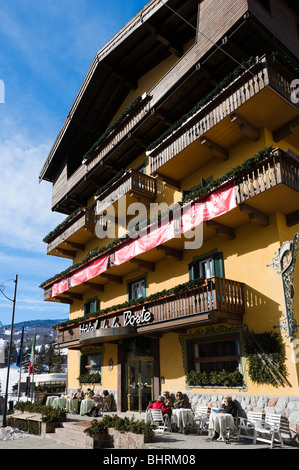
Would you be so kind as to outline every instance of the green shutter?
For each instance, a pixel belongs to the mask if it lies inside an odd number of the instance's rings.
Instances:
[[[195,279],[194,276],[194,262],[192,262],[188,265],[189,275],[189,279],[190,281]]]
[[[218,252],[214,254],[213,253],[214,267],[214,275],[220,277],[224,277],[224,267],[223,258],[223,254],[222,252]]]

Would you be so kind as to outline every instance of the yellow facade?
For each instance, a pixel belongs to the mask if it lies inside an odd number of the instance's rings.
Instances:
[[[111,201],[109,209],[118,217],[123,206],[127,211],[132,202],[146,202],[146,217],[154,216],[153,203],[160,205],[162,210],[180,202],[189,190],[193,201],[201,202],[224,188],[233,186],[236,205],[219,216],[203,222],[203,241],[194,249],[186,248],[183,236],[163,242],[162,250],[155,247],[139,252],[118,265],[113,263],[117,251],[126,241],[110,246],[114,238],[99,238],[92,230],[84,243],[82,232],[74,231],[69,240],[74,249],[73,261],[77,268],[46,283],[47,293],[62,280],[68,280],[68,289],[46,299],[70,302],[70,323],[58,326],[58,347],[68,347],[68,370],[67,387],[73,389],[89,385],[79,383],[78,377],[86,372],[85,368],[100,367],[101,382],[91,385],[96,393],[106,389],[115,395],[116,409],[141,411],[159,392],[168,390],[174,395],[179,389],[187,396],[213,396],[232,394],[238,398],[257,396],[297,397],[299,393],[299,362],[296,358],[297,326],[299,319],[298,259],[293,258],[293,313],[287,310],[283,277],[273,260],[287,241],[291,242],[299,231],[298,155],[299,151],[299,126],[291,127],[299,112],[284,88],[283,95],[277,84],[290,77],[282,67],[260,55],[254,66],[243,71],[191,116],[184,120],[151,151],[143,144],[123,166],[127,173],[143,166],[145,175],[155,182],[155,197],[149,200],[142,183]],[[169,56],[138,79],[138,87],[127,94],[126,98],[118,103],[118,109],[109,125],[139,96],[150,95],[156,106],[150,104],[147,117],[157,114],[164,123],[163,105],[175,99],[172,95],[183,93],[187,71],[180,72],[184,58]],[[277,333],[282,342],[284,351],[284,381],[275,373],[278,384],[254,380],[250,372],[249,354],[246,350],[246,331],[257,335]],[[227,386],[189,384],[186,378],[195,368],[198,373],[220,371],[221,367],[240,372],[244,383]],[[106,254],[109,258],[106,270],[78,285],[72,286],[72,275],[83,271],[91,261],[82,262],[92,251],[104,247],[103,251],[90,259],[97,260]],[[141,308],[155,313],[150,323],[125,323],[125,313],[129,310],[141,318]],[[272,144],[272,150],[262,159],[243,167],[245,163]],[[218,180],[218,184],[205,194],[191,193],[201,186]],[[124,123],[124,138],[114,146],[117,152],[125,140],[134,141],[134,131],[126,131]],[[186,59],[200,41],[187,41],[183,48]],[[294,322],[294,329],[285,330],[282,325],[286,312]],[[85,208],[96,204],[95,191],[89,190]],[[115,239],[126,233],[126,226],[119,227],[117,218]],[[219,179],[232,169],[236,172],[225,181]],[[186,283],[181,296],[173,289]],[[58,249],[70,249],[59,238]],[[171,88],[169,82],[172,74],[178,78]],[[140,296],[145,299],[141,305],[132,301]],[[120,188],[123,181],[120,177],[113,188]],[[127,215],[126,222],[134,220],[135,214]],[[205,311],[202,306],[203,299],[210,304]],[[186,284],[198,281],[205,274],[202,284]],[[280,72],[279,79],[266,80]],[[165,96],[159,88],[165,81]],[[160,105],[155,93],[162,95]],[[86,311],[94,301],[94,310]],[[95,151],[89,162],[98,157]],[[188,290],[195,294],[190,301]],[[273,352],[263,351],[264,358]],[[116,165],[110,177],[120,168]],[[152,297],[162,292],[158,299]]]

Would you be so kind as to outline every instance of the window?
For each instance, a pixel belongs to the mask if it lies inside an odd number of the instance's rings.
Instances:
[[[232,372],[239,369],[240,355],[240,350],[239,337],[237,335],[228,337],[201,340],[195,341],[190,343],[190,349],[191,369],[200,372],[205,372],[220,371],[224,370],[228,372]]]
[[[146,295],[146,282],[145,278],[144,278],[137,280],[133,281],[128,284],[128,288],[129,300],[136,299],[143,297]]]
[[[215,276],[224,277],[224,273],[223,256],[222,252],[215,252],[198,257],[194,258],[192,262],[189,265],[189,279],[192,280],[200,278],[209,278]]]
[[[96,312],[98,309],[98,300],[96,296],[95,298],[91,299],[88,300],[84,305],[84,315],[88,315],[88,314]]]
[[[86,374],[90,375],[98,373],[101,373],[102,359],[102,352],[100,351],[89,351],[91,352],[82,353],[81,360],[81,374]]]

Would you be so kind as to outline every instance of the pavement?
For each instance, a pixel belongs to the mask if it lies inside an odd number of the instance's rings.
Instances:
[[[170,449],[176,454],[180,453],[184,454],[184,452],[188,454],[199,451],[216,451],[245,451],[252,451],[256,450],[269,452],[269,444],[259,442],[254,445],[250,439],[243,439],[238,442],[235,437],[231,437],[229,443],[214,441],[208,437],[207,432],[200,435],[193,431],[188,434],[165,432],[164,435],[155,435],[154,442],[146,445],[147,450],[142,450],[143,453],[164,453]],[[26,437],[21,437],[14,439],[0,440],[0,449],[13,450],[17,449],[30,450],[75,450],[85,452],[87,449],[80,449],[71,445],[56,442],[50,438],[44,439],[38,436],[30,435],[26,435]],[[95,418],[84,416],[67,414],[67,421],[90,421]],[[126,412],[117,414],[122,417],[126,416],[130,418],[134,415],[136,419],[144,419],[144,414]],[[282,447],[278,445],[271,450],[272,454],[277,455],[277,450],[292,450],[296,448],[289,446]],[[96,450],[106,455],[107,453],[112,454],[119,455],[119,449]],[[131,450],[132,454],[138,454],[138,450]],[[0,425],[2,425],[2,416],[0,416]],[[110,412],[112,415],[116,413]]]

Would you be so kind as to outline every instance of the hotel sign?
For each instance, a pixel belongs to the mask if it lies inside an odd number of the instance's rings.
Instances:
[[[94,321],[85,322],[80,325],[80,337],[89,334],[97,330],[104,330],[110,328],[116,328],[137,327],[138,325],[147,324],[153,320],[153,316],[151,312],[147,310],[144,305],[140,313],[134,313],[130,310],[127,310],[118,316],[115,316],[111,318],[106,318],[102,320],[98,318]]]

